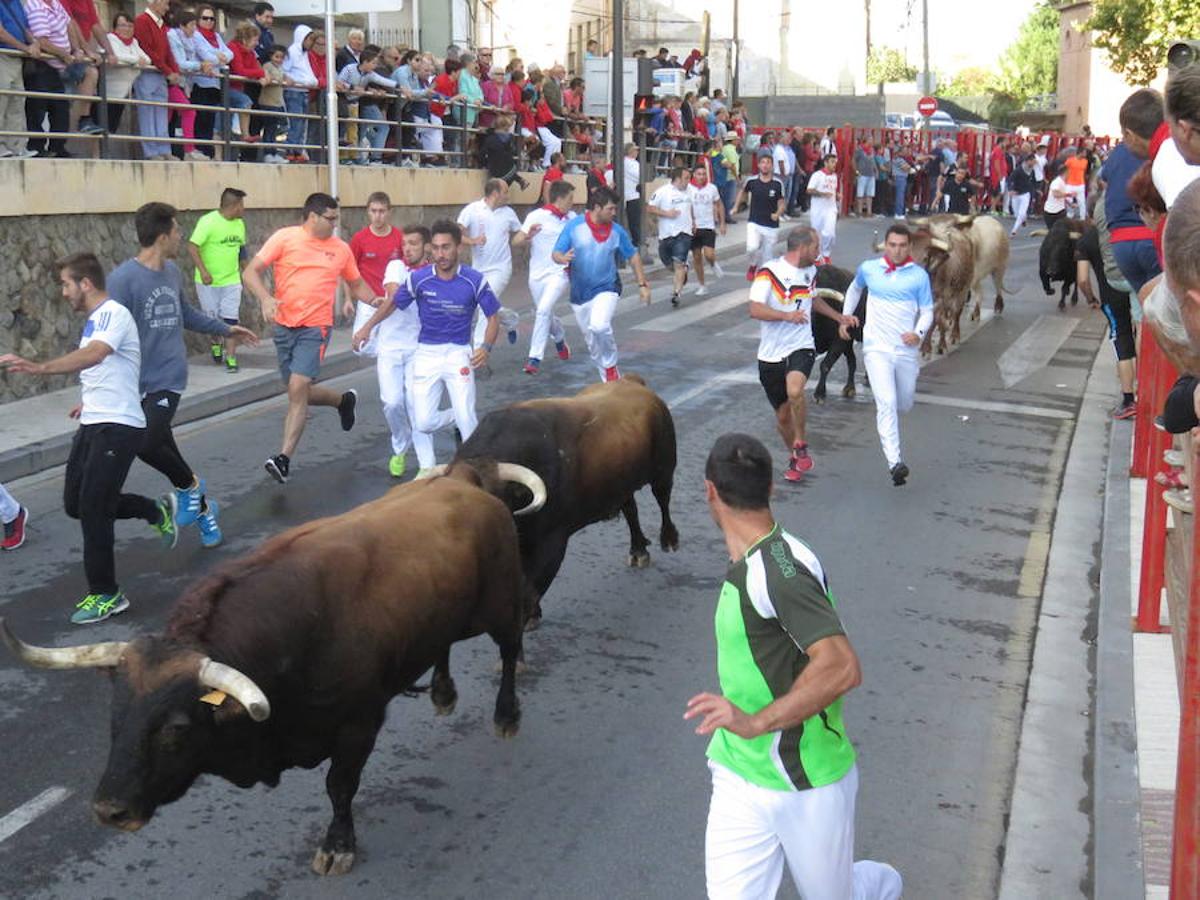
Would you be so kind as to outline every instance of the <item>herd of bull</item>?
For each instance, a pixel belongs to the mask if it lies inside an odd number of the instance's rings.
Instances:
[[[28,665],[54,669],[97,667],[113,673],[110,756],[92,801],[95,815],[104,824],[133,832],[147,823],[158,808],[182,797],[200,774],[217,775],[240,787],[277,784],[284,769],[330,763],[326,784],[334,816],[311,864],[318,874],[345,874],[354,864],[357,846],[351,804],[391,700],[433,669],[428,690],[437,713],[450,714],[458,698],[448,662],[452,644],[486,632],[500,647],[501,677],[493,718],[498,735],[515,736],[521,719],[515,684],[524,631],[541,620],[541,600],[558,572],[572,534],[593,523],[623,514],[630,531],[629,566],[648,566],[650,543],[641,528],[634,494],[648,484],[661,510],[660,547],[673,552],[680,540],[669,510],[676,463],[675,427],[667,405],[636,376],[628,375],[621,381],[589,386],[572,397],[526,401],[489,413],[447,466],[341,515],[293,527],[197,581],[175,602],[163,634],[69,648],[35,647],[16,638],[0,618],[0,638]]]

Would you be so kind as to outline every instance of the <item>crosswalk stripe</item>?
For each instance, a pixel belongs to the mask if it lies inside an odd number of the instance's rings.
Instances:
[[[633,326],[631,330],[638,330],[670,333],[747,303],[747,292],[743,287],[695,304],[689,304],[680,309],[651,319]]]

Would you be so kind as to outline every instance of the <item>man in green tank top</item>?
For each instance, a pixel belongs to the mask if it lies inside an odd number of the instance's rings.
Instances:
[[[685,719],[700,719],[697,734],[712,735],[707,753],[714,782],[706,835],[706,874],[709,898],[775,897],[786,861],[800,895],[808,898],[897,900],[903,887],[899,874],[888,864],[853,860],[854,814],[858,780],[855,751],[842,721],[842,696],[861,683],[858,659],[844,632],[822,564],[810,548],[775,522],[769,504],[773,473],[771,456],[761,442],[747,434],[725,434],[717,440],[706,463],[706,494],[712,517],[725,536],[731,562],[718,599],[715,620],[720,694],[702,693],[689,700]]]

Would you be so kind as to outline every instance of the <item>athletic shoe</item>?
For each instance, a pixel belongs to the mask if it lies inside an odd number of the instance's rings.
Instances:
[[[813,468],[814,462],[809,453],[807,444],[798,443],[794,445],[792,452],[792,466],[801,473],[805,473]]]
[[[784,480],[793,483],[799,483],[803,481],[804,477],[804,473],[795,467],[795,460],[791,460],[783,475]]]
[[[540,360],[531,357],[523,367],[522,370],[524,374],[531,375],[535,375],[539,374],[540,368]]]
[[[405,474],[406,466],[406,460],[404,455],[392,455],[389,460],[388,468],[391,476],[395,478],[400,478]]]
[[[265,462],[264,467],[269,474],[280,484],[286,484],[289,477],[290,461],[288,455],[280,454],[269,458]]]
[[[1178,512],[1188,514],[1193,514],[1194,510],[1193,498],[1191,490],[1185,488],[1181,489],[1171,489],[1163,491],[1162,495],[1163,499],[1167,504]]]
[[[565,361],[571,359],[571,351],[569,346],[565,340],[556,343],[556,349],[559,359]]]
[[[168,549],[173,549],[176,545],[178,540],[177,511],[177,500],[174,492],[163,495],[157,502],[157,506],[160,512],[160,521],[156,524],[151,526],[159,536],[164,546]]]
[[[673,293],[670,299],[670,303],[673,308],[678,308],[680,305],[679,297],[678,293]]]
[[[236,357],[226,355],[225,360],[226,371],[231,374],[239,372],[239,365]]]
[[[428,468],[419,468],[414,480],[421,480],[427,477],[432,470]]]
[[[114,594],[88,594],[77,606],[77,610],[71,617],[70,622],[78,625],[98,623],[129,608],[129,602],[123,593],[119,591]]]
[[[355,411],[357,399],[357,394],[356,390],[352,389],[343,393],[337,408],[340,417],[342,430],[346,432],[350,431],[354,427],[355,421]]]
[[[620,379],[620,374],[617,366],[613,366],[605,369],[604,376],[604,382],[612,382]]]
[[[747,270],[746,276],[746,280],[750,282],[754,280],[757,270],[755,266],[750,266]]]
[[[1164,450],[1163,458],[1165,463],[1169,466],[1176,468],[1182,468],[1185,463],[1185,456],[1183,452],[1175,449]]]
[[[1159,415],[1154,417],[1153,424],[1158,431],[1166,432],[1165,418],[1161,415]]]
[[[197,520],[201,512],[205,490],[205,483],[203,479],[197,479],[196,485],[188,489],[176,489],[175,493],[176,507],[177,512],[175,517],[176,525],[182,527],[192,524]]]
[[[1113,410],[1112,417],[1117,420],[1124,420],[1136,417],[1137,408],[1135,402],[1122,403]]]
[[[900,486],[905,484],[910,473],[908,467],[902,461],[891,467],[890,472],[894,486]]]
[[[718,262],[714,261],[712,264],[712,268],[714,275],[718,278],[722,278],[725,276],[725,272]]]
[[[214,363],[219,364],[223,361],[224,353],[222,345],[214,343],[210,347],[210,352]]]
[[[26,529],[29,519],[29,514],[26,508],[20,507],[17,517],[11,522],[4,524],[3,528],[4,536],[0,546],[4,550],[15,550],[24,544],[26,533]]]
[[[218,510],[217,502],[209,500],[205,505],[205,509],[197,518],[196,523],[200,532],[201,545],[206,548],[214,548],[222,542],[222,533],[217,522]]]
[[[698,286],[694,292],[695,296],[699,297],[708,296],[708,290],[705,285]]]

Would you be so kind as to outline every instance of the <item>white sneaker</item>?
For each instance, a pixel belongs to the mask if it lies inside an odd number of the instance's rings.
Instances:
[[[1183,467],[1186,461],[1183,452],[1175,449],[1165,450],[1163,455],[1164,461],[1167,465],[1177,468]]]
[[[705,285],[700,285],[694,290],[694,295],[698,297],[707,296],[709,291]]]
[[[712,267],[714,275],[718,278],[724,278],[725,273],[720,264],[714,261]]]
[[[0,159],[9,158],[14,155],[12,152],[5,148],[0,148]]]
[[[185,154],[185,158],[189,160],[207,162],[211,161],[207,155],[197,149],[186,153]]]

